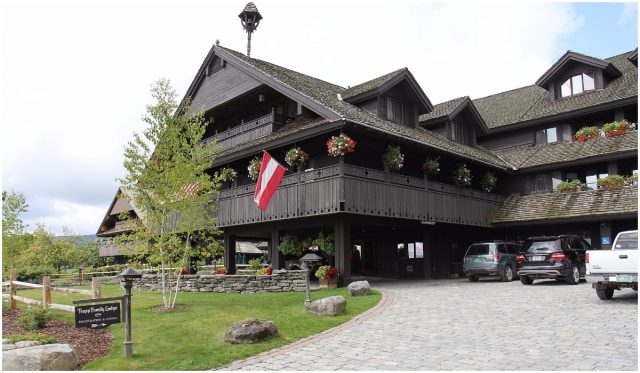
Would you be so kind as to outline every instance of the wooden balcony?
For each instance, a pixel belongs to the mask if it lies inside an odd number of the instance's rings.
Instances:
[[[253,120],[240,123],[242,124],[225,131],[220,132],[215,135],[202,140],[200,144],[207,144],[215,140],[222,150],[230,148],[240,144],[266,136],[275,131],[275,125],[285,123],[292,118],[289,118],[275,114],[273,111],[271,113]]]
[[[225,190],[220,193],[220,208],[218,212],[218,225],[222,227],[310,216],[347,212],[358,214],[482,226],[489,226],[492,213],[505,200],[502,196],[401,175],[343,164],[336,165],[285,176],[271,202],[267,211],[263,212],[259,210],[253,200],[255,183]]]

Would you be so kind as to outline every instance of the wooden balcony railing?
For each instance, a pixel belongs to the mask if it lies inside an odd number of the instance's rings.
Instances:
[[[502,203],[504,198],[498,195],[386,172],[342,164],[336,165],[285,176],[271,202],[267,211],[263,212],[257,208],[253,200],[255,183],[225,190],[220,193],[220,208],[217,214],[220,227],[342,212],[349,212],[358,214],[435,221],[480,226],[489,226],[491,214]]]

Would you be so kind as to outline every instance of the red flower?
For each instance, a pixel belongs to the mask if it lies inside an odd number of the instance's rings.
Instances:
[[[338,276],[338,272],[336,268],[334,267],[330,267],[332,268],[327,269],[326,274],[328,278],[337,278]]]

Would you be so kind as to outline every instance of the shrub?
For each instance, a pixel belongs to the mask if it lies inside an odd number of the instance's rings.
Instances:
[[[34,307],[28,307],[23,315],[17,318],[16,325],[21,328],[27,330],[31,330],[40,329],[44,327],[51,317],[48,310],[46,309]]]
[[[497,182],[497,177],[495,173],[496,172],[488,171],[484,173],[480,182],[480,185],[483,191],[488,192],[490,192],[494,190],[496,186]]]
[[[11,335],[6,337],[11,344],[22,341],[33,341],[38,342],[42,344],[52,344],[57,342],[56,337],[46,335],[41,333],[26,333],[22,334]]]
[[[580,142],[584,142],[588,140],[590,138],[599,138],[600,136],[600,130],[595,126],[585,126],[576,132],[575,136],[576,140]]]
[[[578,192],[583,190],[584,186],[580,181],[576,179],[571,179],[573,180],[568,181],[570,180],[560,182],[557,186],[557,190],[560,192]]]
[[[249,266],[249,270],[250,269],[254,271],[257,271],[261,269],[261,260],[260,258],[256,258],[248,261]]]
[[[603,129],[606,137],[612,137],[626,134],[628,132],[633,131],[634,125],[630,123],[626,120],[619,120],[621,121],[616,121],[604,124]]]
[[[440,157],[436,157],[432,158],[428,157],[425,161],[422,166],[422,168],[423,172],[427,175],[433,175],[437,174],[440,170],[440,166],[439,161]]]
[[[467,187],[471,185],[472,177],[471,172],[464,163],[459,163],[454,171],[452,179],[455,184],[460,187]]]
[[[388,145],[384,154],[383,159],[384,164],[388,167],[393,170],[400,170],[403,166],[404,158],[404,154],[402,154],[400,146]]]
[[[43,276],[51,275],[57,272],[53,267],[47,266],[26,266],[16,269],[16,277],[18,281],[31,281],[35,282],[40,283]]]

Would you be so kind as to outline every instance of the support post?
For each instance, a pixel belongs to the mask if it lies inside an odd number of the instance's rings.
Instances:
[[[17,279],[16,274],[15,272],[11,272],[10,279],[10,284],[11,304],[11,309],[16,311],[17,307],[16,301],[14,297],[16,294],[17,296],[15,282]]]
[[[341,213],[337,219],[334,225],[335,251],[336,268],[343,279],[343,284],[348,284],[351,279],[352,243],[351,234],[351,222],[349,216]]]
[[[132,355],[132,344],[133,346],[131,331],[131,284],[127,283],[125,286],[124,306],[125,316],[125,333],[124,350],[125,358],[130,358]]]
[[[224,263],[229,275],[230,274],[236,274],[236,236],[225,232],[224,235]]]
[[[272,266],[273,270],[282,268],[281,263],[281,256],[279,250],[279,239],[280,241],[279,235],[280,231],[275,227],[271,231],[271,238],[270,253]]]
[[[79,268],[79,279],[80,285],[83,285],[84,275],[84,267],[81,265]]]
[[[43,290],[42,308],[48,308],[51,303],[51,280],[50,276],[43,276],[42,280]]]
[[[101,284],[99,279],[94,277],[92,280],[91,286],[92,288],[92,299],[97,299],[101,297]]]

